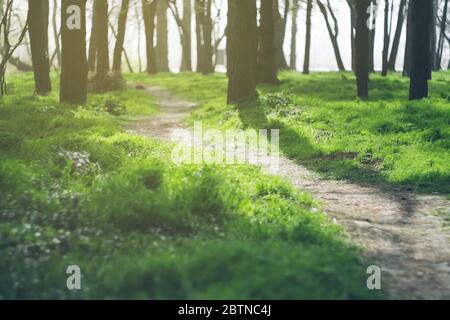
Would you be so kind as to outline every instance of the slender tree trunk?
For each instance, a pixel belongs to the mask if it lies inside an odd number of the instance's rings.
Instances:
[[[168,25],[167,16],[168,4],[166,0],[160,0],[157,5],[156,12],[157,21],[156,26],[156,33],[157,37],[156,46],[156,62],[157,72],[169,72],[169,62],[168,57],[169,53],[168,48]]]
[[[95,1],[94,0],[92,7],[91,29],[89,42],[88,57],[88,71],[93,72],[95,71],[97,55],[97,40],[96,36],[98,32],[97,30],[98,28],[97,24],[95,11],[96,9]]]
[[[290,69],[292,70],[296,70],[297,62],[297,42],[298,22],[297,24],[298,16],[298,9],[299,9],[297,0],[293,0],[292,7],[292,19],[291,34],[291,38],[290,59]]]
[[[342,59],[339,47],[337,37],[338,39],[338,34],[337,19],[331,9],[331,5],[328,1],[328,7],[330,11],[330,13],[334,22],[335,28],[334,26],[335,31],[334,34],[329,20],[327,9],[323,3],[321,1],[317,0],[317,3],[326,23],[326,25],[332,44],[336,59],[339,71],[345,71],[345,68]]]
[[[276,66],[278,70],[283,70],[288,69],[288,67],[284,53],[284,49],[283,51],[285,37],[286,29],[287,16],[289,11],[289,0],[284,1],[285,6],[284,10],[284,14],[282,17],[279,11],[279,5],[278,0],[273,1],[273,5],[274,17],[273,15],[275,30],[274,35],[274,39]]]
[[[33,69],[34,73],[35,87],[37,94],[44,95],[51,91],[50,68],[49,64],[48,43],[49,0],[29,0],[29,8],[28,15],[29,31],[31,51]]]
[[[428,80],[431,79],[431,47],[432,33],[434,25],[433,3],[428,0],[410,0],[411,20],[411,29],[410,31],[412,35],[411,42],[411,55],[410,78],[410,100],[422,99],[428,96]]]
[[[270,84],[274,84],[278,83],[276,63],[275,59],[274,34],[275,29],[274,25],[273,8],[273,1],[279,1],[277,0],[261,0],[261,7],[260,12],[261,18],[260,22],[259,35],[260,42],[258,56],[258,81],[261,83]]]
[[[378,0],[372,0],[371,3],[371,19],[372,27],[369,31],[369,72],[375,72],[374,61],[375,35],[376,37],[376,19],[377,13],[376,11],[378,3]]]
[[[57,64],[60,69],[61,66],[61,58],[60,37],[60,32],[58,31],[57,24],[57,20],[58,2],[57,0],[53,0],[53,5],[52,22],[52,26],[54,38],[55,46],[55,51],[57,60]]]
[[[145,30],[146,44],[146,50],[147,64],[146,73],[153,74],[157,72],[156,65],[156,61],[154,43],[155,20],[156,10],[156,5],[158,0],[142,0],[143,14]]]
[[[87,70],[86,47],[86,18],[85,14],[86,8],[86,0],[62,0],[61,9],[61,26],[62,30],[61,34],[62,60],[60,80],[60,102],[77,104],[86,102],[87,94]]]
[[[356,18],[356,12],[354,0],[347,0],[347,3],[350,9],[350,18],[351,16],[350,25],[350,29],[351,49],[351,65],[352,70],[355,70],[355,38]]]
[[[389,8],[390,4],[389,0],[385,0],[384,13],[384,39],[383,43],[382,60],[382,76],[387,76],[388,70],[388,62],[389,46],[390,42],[389,25]]]
[[[182,58],[181,71],[185,71],[192,72],[192,37],[191,35],[192,21],[191,17],[192,13],[192,0],[183,0],[183,13],[182,24],[181,29],[182,27]]]
[[[312,14],[313,2],[312,0],[308,0],[307,4],[306,15],[306,25],[305,46],[304,60],[303,69],[303,74],[309,74],[310,70],[310,60],[311,38],[311,18]]]
[[[122,55],[126,30],[126,24],[129,8],[129,0],[122,0],[121,7],[119,14],[118,23],[118,28],[116,40],[113,57],[113,71],[117,73],[121,73],[122,59]]]
[[[436,30],[437,12],[437,0],[430,0],[432,3],[432,24],[430,32],[431,32],[431,58],[430,56],[431,62],[431,70],[437,71],[438,70],[437,55],[437,34]]]
[[[96,19],[98,24],[97,45],[98,45],[97,52],[96,76],[100,77],[105,77],[109,70],[109,52],[108,41],[109,43],[108,34],[108,4],[107,0],[95,0],[95,6],[97,6],[97,10],[94,11],[96,15]]]
[[[227,40],[227,54],[228,78],[229,76],[227,103],[232,103],[241,102],[247,99],[254,99],[256,96],[256,68],[257,42],[257,37],[256,0],[228,0],[228,17]]]
[[[445,0],[444,6],[443,9],[443,13],[440,26],[440,33],[438,42],[437,55],[437,69],[441,69],[443,55],[444,45],[444,41],[446,29],[446,25],[448,12],[448,0]]]
[[[196,23],[197,45],[197,71],[206,74],[214,72],[213,59],[212,34],[211,4],[211,0],[195,0]]]
[[[407,0],[401,0],[398,13],[397,24],[394,37],[391,51],[388,64],[388,70],[395,71],[396,60],[397,58],[400,40],[403,28],[405,17]]]
[[[139,11],[137,3],[135,6],[135,17],[137,20],[137,46],[138,64],[139,72],[140,74],[143,70],[142,67],[141,48],[141,38],[142,32],[141,34],[142,29],[141,28],[142,26],[141,21],[141,17]]]
[[[403,72],[403,76],[409,76],[410,72],[411,63],[412,45],[411,47],[413,33],[412,35],[412,23],[413,25],[412,17],[411,4],[412,0],[409,0],[407,15],[407,20],[406,37],[405,52],[404,63]]]
[[[359,0],[355,2],[356,14],[356,23],[355,46],[355,54],[356,58],[355,65],[355,71],[357,82],[357,95],[361,98],[368,98],[369,68],[368,62],[369,56],[369,30],[367,27],[367,22],[370,18],[370,14],[367,9],[370,5],[370,0]]]

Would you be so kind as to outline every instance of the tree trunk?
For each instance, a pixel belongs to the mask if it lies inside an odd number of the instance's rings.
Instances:
[[[339,47],[337,37],[338,39],[338,33],[337,20],[331,8],[329,1],[328,2],[328,8],[330,11],[330,13],[334,22],[334,27],[335,31],[334,34],[328,17],[328,14],[327,9],[325,6],[321,1],[317,0],[317,3],[326,23],[326,25],[332,44],[336,59],[339,71],[345,71],[345,68],[342,59]]]
[[[388,70],[388,62],[389,46],[390,42],[389,25],[389,8],[390,4],[389,0],[385,0],[384,15],[384,32],[382,56],[382,76],[387,76]]]
[[[411,44],[412,40],[412,36],[413,36],[411,31],[413,22],[412,20],[411,1],[413,0],[410,0],[408,5],[407,20],[406,37],[405,52],[404,63],[403,72],[403,76],[409,76],[410,72],[412,48]]]
[[[157,72],[169,72],[169,65],[168,54],[169,56],[168,47],[168,25],[167,16],[168,4],[166,0],[160,0],[157,5],[156,12],[157,21],[156,26],[157,41],[156,42],[156,62]]]
[[[274,34],[274,42],[275,52],[276,66],[278,70],[283,70],[288,69],[288,67],[284,53],[283,46],[284,48],[284,44],[286,29],[287,15],[289,11],[289,0],[285,0],[284,14],[282,17],[279,11],[279,5],[278,0],[276,0],[272,2],[273,4],[273,11],[274,17],[273,15],[275,29]]]
[[[261,18],[260,22],[259,35],[260,42],[258,56],[258,82],[266,84],[274,84],[278,83],[276,63],[275,59],[274,32],[273,2],[279,0],[261,0],[261,5],[260,14]]]
[[[192,0],[183,0],[183,6],[182,31],[182,58],[181,71],[188,72],[192,71],[192,39],[191,35],[192,21],[191,14],[192,16]]]
[[[308,0],[307,4],[306,15],[306,25],[305,46],[304,61],[303,70],[303,74],[309,74],[310,70],[310,60],[311,38],[311,18],[313,5],[313,1],[312,0]]]
[[[371,19],[372,27],[369,31],[369,67],[369,72],[375,72],[374,61],[375,35],[376,37],[376,18],[377,12],[375,12],[376,9],[378,4],[378,0],[372,0],[371,3]]]
[[[45,95],[51,91],[50,68],[49,62],[48,45],[49,0],[29,0],[29,8],[28,17],[31,52],[34,75],[36,94]]]
[[[156,10],[156,5],[158,0],[142,0],[143,14],[145,30],[146,44],[146,50],[147,64],[146,73],[153,74],[157,72],[156,65],[156,61],[154,43],[155,18]]]
[[[356,18],[356,12],[354,0],[347,0],[347,3],[350,9],[350,18],[351,16],[350,25],[350,29],[351,49],[351,65],[352,70],[355,70],[355,38]]]
[[[197,45],[197,72],[200,72],[204,74],[208,74],[214,72],[213,59],[212,32],[211,0],[195,0],[196,23]]]
[[[297,38],[298,26],[297,22],[298,18],[298,0],[293,0],[292,9],[292,17],[291,38],[290,59],[290,69],[292,70],[296,70],[297,62]]]
[[[410,81],[410,92],[409,96],[410,100],[422,99],[428,96],[428,80],[431,79],[431,47],[432,33],[434,25],[433,14],[433,3],[428,0],[410,0],[411,20],[411,52]]]
[[[441,69],[443,55],[444,45],[444,41],[446,29],[446,25],[448,12],[448,0],[445,0],[444,6],[443,9],[443,13],[440,26],[440,33],[438,42],[437,55],[437,69]]]
[[[96,20],[98,24],[97,43],[97,57],[96,72],[96,76],[101,77],[105,77],[109,71],[109,49],[108,44],[109,40],[108,37],[108,4],[107,0],[95,0],[94,6],[98,7],[94,11],[96,15]]]
[[[369,68],[368,62],[369,56],[369,30],[367,27],[367,22],[370,18],[370,14],[367,10],[370,4],[370,0],[360,0],[355,2],[356,14],[356,22],[355,45],[355,70],[357,85],[357,95],[361,98],[368,98]]]
[[[97,31],[97,27],[95,15],[95,11],[96,7],[95,2],[93,2],[92,8],[91,29],[89,42],[88,57],[88,71],[93,72],[95,71],[96,62],[97,54],[97,41],[96,37]]]
[[[431,30],[430,29],[431,35],[431,55],[430,59],[431,63],[431,70],[437,71],[438,70],[437,55],[437,34],[436,30],[437,12],[437,0],[430,0],[432,3],[432,18],[431,16],[432,21]]]
[[[399,45],[402,32],[405,18],[406,8],[407,0],[401,0],[401,2],[399,8],[397,23],[396,29],[393,42],[391,51],[388,64],[388,70],[395,71],[395,66],[398,53]]]
[[[86,102],[87,94],[87,70],[86,47],[86,18],[85,14],[86,8],[86,0],[62,0],[61,9],[61,26],[62,30],[61,34],[62,56],[62,60],[60,80],[60,102],[77,104]]]
[[[117,73],[121,73],[122,59],[122,55],[123,49],[126,30],[126,23],[128,14],[129,6],[129,0],[122,0],[121,7],[119,14],[118,23],[118,27],[116,40],[113,57],[113,71]]]
[[[55,46],[55,51],[57,60],[57,64],[60,69],[61,66],[61,58],[60,37],[60,32],[58,31],[57,24],[57,20],[58,2],[59,1],[55,0],[53,2],[52,24]]]
[[[256,98],[256,69],[257,41],[256,0],[228,0],[228,17],[227,40],[227,57],[228,75],[229,79],[227,100],[228,104]]]

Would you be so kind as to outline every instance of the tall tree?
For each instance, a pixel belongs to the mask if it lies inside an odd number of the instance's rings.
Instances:
[[[206,74],[214,72],[213,57],[213,50],[212,37],[213,25],[211,15],[211,10],[212,0],[195,0],[196,27],[197,45],[197,71]]]
[[[191,34],[192,24],[192,0],[183,0],[183,5],[182,16],[179,10],[177,0],[169,0],[169,7],[172,13],[177,25],[180,37],[182,50],[182,59],[181,64],[180,71],[184,72],[188,71],[192,71],[192,38]]]
[[[388,64],[388,70],[395,71],[395,67],[397,58],[401,35],[402,33],[404,22],[406,15],[406,10],[407,0],[401,0],[399,7],[398,15],[397,20],[397,24],[393,41],[389,59]]]
[[[378,0],[372,0],[370,4],[371,6],[370,15],[371,23],[371,27],[369,30],[369,72],[373,72],[375,71],[374,64],[374,50],[375,46],[376,26],[377,11],[378,5]]]
[[[94,0],[92,3],[92,9],[91,26],[89,43],[88,54],[88,71],[93,72],[95,71],[97,54],[98,42],[96,36],[98,32],[98,24],[96,18],[95,9],[97,8]]]
[[[108,34],[108,4],[107,0],[95,0],[94,9],[95,20],[98,25],[97,35],[96,36],[97,46],[96,73],[97,77],[104,78],[109,71],[109,52],[108,41],[109,43]]]
[[[126,24],[129,8],[129,0],[122,0],[121,7],[119,14],[118,21],[118,27],[116,41],[114,49],[113,60],[113,65],[112,70],[117,73],[121,73],[122,59],[122,55],[126,30]]]
[[[228,17],[227,40],[227,57],[228,75],[229,79],[228,88],[227,103],[232,103],[239,102],[256,97],[256,69],[257,43],[257,25],[256,0],[228,0]]]
[[[339,47],[338,40],[339,30],[338,26],[338,22],[331,5],[329,0],[327,0],[327,6],[324,5],[321,0],[317,0],[317,3],[322,14],[324,18],[326,25],[334,51],[339,71],[345,71],[345,68],[342,59]],[[333,21],[334,28],[332,28],[329,18],[329,13]]]
[[[389,50],[390,40],[389,25],[390,1],[388,0],[384,0],[384,33],[383,40],[382,61],[382,76],[387,76],[388,70],[388,62]]]
[[[307,2],[306,17],[306,25],[305,46],[304,61],[303,70],[303,74],[309,74],[310,70],[310,61],[311,39],[311,19],[313,6],[313,2],[312,0],[308,0]]]
[[[275,56],[276,62],[276,66],[278,70],[288,69],[288,67],[284,53],[283,49],[286,31],[287,19],[289,11],[290,5],[289,0],[284,0],[283,16],[280,14],[279,7],[279,2],[280,1],[276,0],[272,2],[273,6],[273,14],[275,30],[274,35]]]
[[[352,70],[355,70],[355,40],[356,20],[356,15],[355,0],[347,0],[347,3],[349,7],[350,11],[350,29],[351,49],[351,62]]]
[[[146,43],[146,52],[147,62],[146,73],[153,74],[157,72],[156,66],[156,62],[154,42],[155,20],[157,0],[142,0],[142,5],[144,22]]]
[[[168,4],[167,0],[161,0],[157,3],[156,16],[157,20],[156,27],[156,33],[157,37],[156,42],[156,64],[157,72],[169,72],[169,61],[168,38],[168,23],[167,16]]]
[[[444,41],[446,30],[447,25],[448,7],[449,9],[448,4],[449,0],[445,0],[444,4],[442,17],[441,19],[439,29],[440,27],[439,35],[437,51],[437,66],[439,70],[441,67],[443,55],[444,45]]]
[[[298,0],[293,0],[292,7],[292,13],[291,34],[291,38],[290,59],[290,64],[289,66],[291,70],[296,70],[297,60],[297,42],[298,22],[297,24],[298,17],[299,5]]]
[[[270,84],[274,84],[278,83],[275,52],[274,32],[275,32],[274,20],[273,1],[279,1],[277,0],[261,0],[260,18],[259,39],[258,64],[258,81],[261,83]]]
[[[51,91],[50,70],[48,48],[48,38],[49,16],[49,0],[29,0],[28,2],[29,6],[28,17],[32,63],[33,67],[36,92],[41,95],[45,95]]]
[[[370,0],[359,0],[355,2],[356,14],[356,22],[355,45],[355,71],[357,83],[357,97],[364,98],[368,97],[369,67],[368,63],[369,55],[369,29],[367,26],[367,22],[370,18],[370,13],[368,9],[370,5]]]
[[[435,22],[433,18],[433,5],[432,1],[426,0],[410,0],[411,20],[411,52],[410,79],[410,91],[409,96],[410,100],[422,99],[428,96],[428,81],[431,77],[432,32],[434,31]]]
[[[409,76],[411,63],[412,44],[412,37],[413,35],[411,29],[412,31],[412,26],[413,22],[412,19],[411,0],[409,0],[408,4],[407,15],[406,39],[405,48],[404,61],[403,72],[403,76]]]
[[[59,5],[58,7],[58,2],[57,0],[53,0],[52,22],[52,26],[55,46],[55,53],[57,60],[57,64],[60,69],[61,65],[61,58],[60,39],[60,32],[58,31],[57,22],[57,16]]]
[[[87,69],[86,46],[86,18],[85,14],[86,6],[86,0],[62,0],[61,7],[61,30],[62,60],[60,80],[60,101],[74,104],[86,102],[87,94]]]

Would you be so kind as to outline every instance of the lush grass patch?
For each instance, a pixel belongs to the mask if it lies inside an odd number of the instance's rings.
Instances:
[[[298,73],[287,72],[280,75],[281,85],[272,87],[260,87],[260,97],[258,102],[229,107],[225,103],[227,81],[225,75],[217,74],[205,77],[197,74],[161,75],[149,78],[141,75],[130,75],[128,79],[164,86],[189,99],[198,102],[201,106],[189,120],[201,120],[211,126],[231,127],[280,128],[281,148],[286,155],[319,172],[328,177],[366,182],[377,182],[384,185],[403,186],[422,192],[450,193],[450,102],[450,72],[434,73],[430,86],[431,98],[421,101],[411,102],[407,101],[408,89],[408,79],[394,73],[385,78],[378,75],[371,75],[370,97],[366,102],[355,98],[355,79],[351,73],[317,73],[306,76]]]
[[[91,96],[86,106],[58,105],[55,93],[47,97],[32,96],[32,79],[29,74],[11,78],[10,95],[0,101],[0,298],[251,298],[291,299],[304,298],[339,299],[354,298],[376,298],[381,295],[367,290],[365,267],[359,260],[358,250],[348,240],[340,228],[329,221],[311,197],[277,178],[263,175],[258,168],[250,166],[223,167],[198,165],[178,167],[169,162],[170,146],[148,139],[124,133],[120,122],[130,117],[156,113],[152,98],[135,91],[110,93],[106,96]],[[66,267],[74,264],[81,267],[83,290],[72,292],[66,289]]]

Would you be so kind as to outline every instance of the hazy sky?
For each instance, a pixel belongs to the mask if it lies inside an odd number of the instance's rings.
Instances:
[[[311,70],[337,70],[335,57],[323,17],[316,7],[313,12],[312,23]],[[348,6],[345,0],[331,0],[339,25],[339,45],[346,69],[350,69],[351,59],[350,30],[350,14]],[[137,69],[138,59],[138,31],[136,21],[136,11],[142,19],[140,4],[137,11],[134,7],[141,0],[132,0],[132,6],[129,13],[129,21],[127,25],[126,44],[126,50],[133,64]],[[170,66],[172,71],[178,71],[181,58],[181,50],[179,34],[174,20],[169,10],[169,44]],[[301,69],[303,62],[305,34],[305,17],[306,13],[303,4],[298,16],[297,67]],[[379,6],[376,28],[375,55],[375,65],[376,69],[381,69],[381,60],[383,36],[383,6]],[[291,26],[292,22],[289,17],[287,24],[286,36],[284,50],[288,62],[290,53]],[[403,30],[397,62],[398,68],[402,68],[404,52],[405,28]],[[217,3],[222,3],[221,23],[219,27],[223,30],[226,23],[226,0],[218,0]],[[141,56],[145,65],[145,41],[143,35],[143,25],[141,26]],[[23,16],[27,8],[27,0],[17,1]],[[401,0],[395,0],[395,8],[393,24],[395,30],[398,5]],[[195,67],[195,26],[193,26],[193,64]],[[120,4],[120,0],[109,1],[116,10]],[[88,0],[88,20],[90,20],[92,0]],[[22,47],[19,52],[24,58],[26,55],[26,48]],[[449,51],[446,46],[444,61],[448,61]],[[118,25],[113,14],[110,19],[113,25]],[[114,42],[113,36],[111,34],[111,53]],[[49,48],[53,51],[54,45],[52,40]],[[224,48],[226,40],[224,40],[221,47]],[[53,39],[53,35],[50,31],[50,39]],[[88,37],[90,24],[88,21]],[[214,15],[217,10],[212,10]]]

